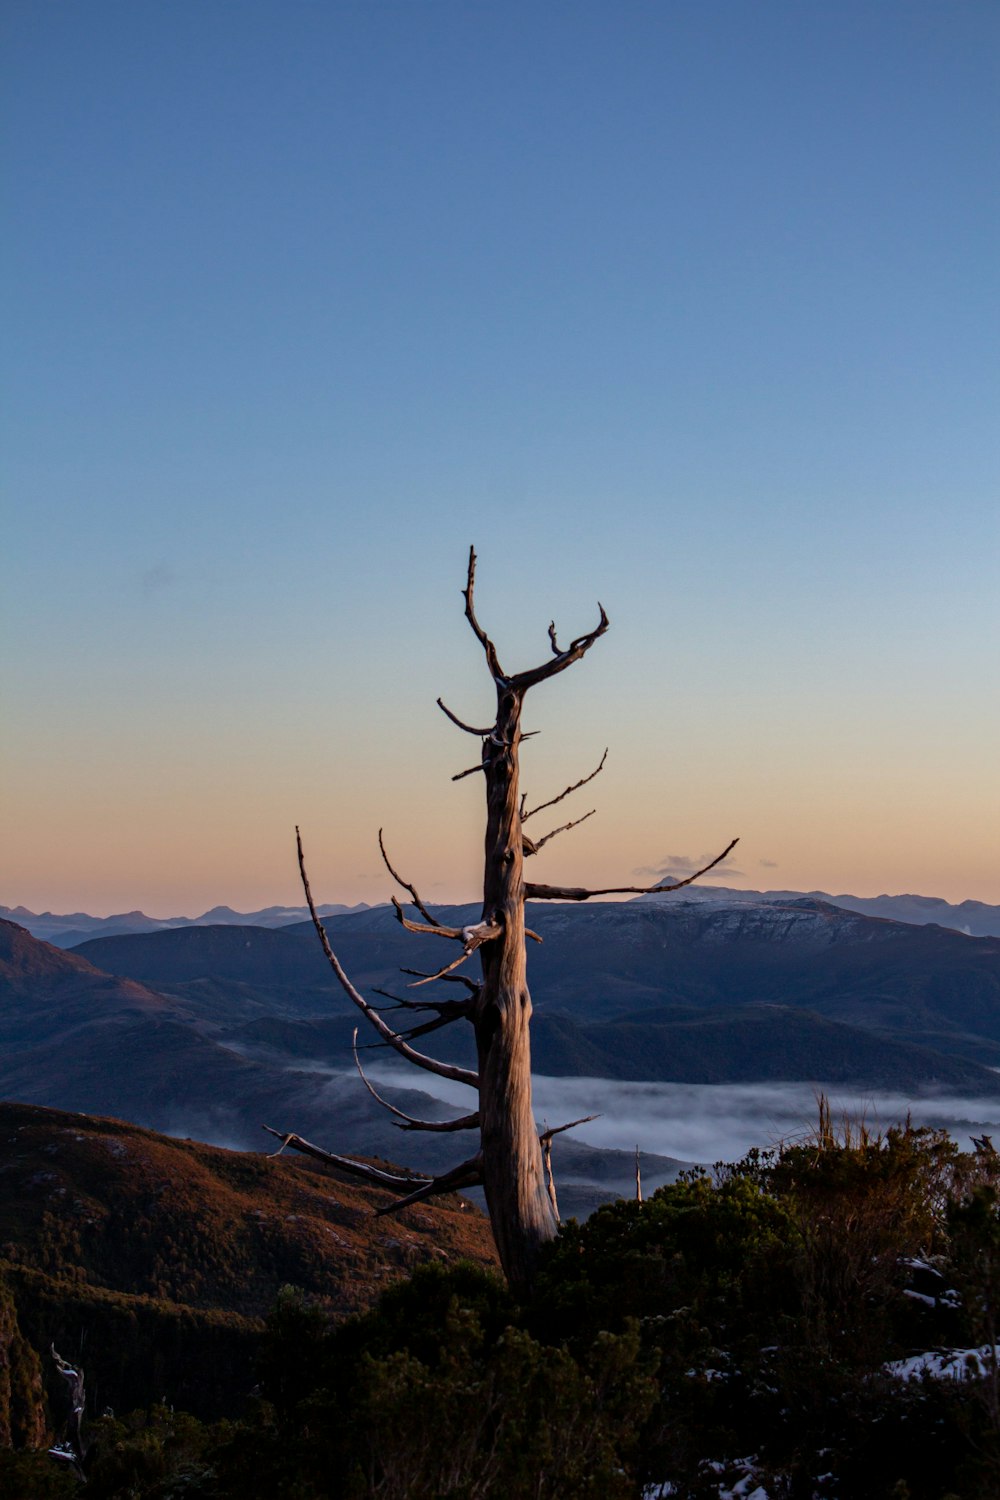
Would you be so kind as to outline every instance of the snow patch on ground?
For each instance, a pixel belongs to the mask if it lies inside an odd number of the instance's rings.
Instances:
[[[756,1454],[744,1458],[725,1461],[705,1460],[700,1467],[708,1475],[718,1476],[717,1500],[770,1500],[769,1492],[759,1483],[756,1469],[757,1459]],[[642,1500],[668,1500],[677,1493],[675,1486],[668,1481],[644,1487]]]
[[[924,1378],[961,1380],[983,1378],[1000,1360],[1000,1346],[985,1345],[979,1348],[928,1351],[883,1366],[887,1374],[905,1381]]]

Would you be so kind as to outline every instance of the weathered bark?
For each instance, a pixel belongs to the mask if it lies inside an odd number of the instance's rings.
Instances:
[[[527,982],[524,925],[524,892],[518,756],[523,695],[504,682],[498,683],[498,706],[495,732],[484,741],[483,762],[486,780],[487,820],[485,843],[483,917],[498,919],[503,929],[499,939],[481,949],[483,987],[474,1013],[480,1080],[480,1123],[484,1189],[501,1263],[512,1286],[517,1290],[529,1285],[541,1246],[557,1234],[558,1219],[545,1182],[541,1149],[532,1110],[529,1026],[532,1006]]]
[[[415,1065],[470,1086],[478,1092],[479,1110],[444,1123],[410,1117],[381,1098],[361,1072],[371,1094],[395,1116],[400,1129],[439,1131],[479,1130],[479,1148],[469,1159],[439,1177],[403,1177],[329,1153],[290,1133],[274,1132],[286,1145],[340,1166],[405,1196],[378,1211],[387,1212],[434,1195],[476,1185],[484,1188],[501,1265],[512,1287],[521,1293],[530,1286],[542,1247],[558,1230],[558,1209],[551,1169],[552,1136],[587,1121],[579,1120],[539,1133],[533,1116],[529,1029],[532,1006],[527,982],[525,940],[539,937],[525,926],[525,898],[579,901],[600,894],[677,890],[698,876],[668,886],[607,888],[599,891],[525,883],[523,859],[593,814],[588,813],[535,840],[523,833],[523,822],[592,781],[604,767],[607,750],[596,770],[529,812],[519,786],[521,716],[526,692],[577,662],[609,627],[603,607],[596,627],[560,649],[554,624],[548,626],[553,658],[532,670],[505,675],[494,644],[478,622],[474,606],[475,554],[471,548],[464,596],[466,619],[482,646],[497,695],[496,721],[490,727],[474,728],[437,700],[450,722],[482,741],[480,762],[452,778],[484,774],[487,807],[481,922],[464,928],[447,927],[435,918],[412,885],[394,870],[379,832],[380,849],[389,874],[407,893],[424,922],[411,921],[393,896],[397,917],[406,930],[460,943],[461,955],[435,972],[406,969],[417,989],[440,980],[463,985],[467,999],[417,1000],[384,994],[396,1008],[435,1014],[402,1034],[388,1025],[381,1013],[354,988],[337,959],[313,903],[300,838],[297,850],[305,895],[326,956],[346,993],[388,1044]],[[416,1051],[408,1044],[415,1038],[461,1018],[474,1024],[479,1071],[447,1065]],[[478,952],[482,970],[482,982],[452,972]],[[732,844],[702,871],[712,868],[732,849]]]

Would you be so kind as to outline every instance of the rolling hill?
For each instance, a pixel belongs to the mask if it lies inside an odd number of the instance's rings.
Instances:
[[[253,1384],[253,1358],[265,1316],[283,1285],[292,1284],[338,1318],[369,1305],[384,1286],[423,1261],[469,1258],[487,1267],[496,1263],[488,1222],[474,1206],[454,1195],[377,1219],[373,1210],[389,1201],[389,1194],[306,1158],[240,1153],[167,1137],[115,1120],[16,1104],[0,1104],[0,1283],[13,1299],[21,1336],[38,1352],[54,1343],[64,1357],[85,1363],[91,1403],[127,1409],[167,1398],[207,1417],[238,1411]]]

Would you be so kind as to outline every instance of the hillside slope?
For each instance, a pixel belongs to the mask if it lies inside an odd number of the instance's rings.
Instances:
[[[254,1150],[263,1140],[261,1125],[294,1130],[339,1153],[383,1156],[425,1170],[439,1170],[455,1165],[455,1141],[446,1134],[403,1134],[362,1086],[351,1064],[350,1038],[354,1017],[342,1015],[337,1025],[341,1043],[327,1066],[316,1054],[296,1056],[243,1035],[246,1012],[267,1018],[267,1005],[245,1006],[243,981],[204,979],[180,994],[156,992],[139,983],[105,974],[79,956],[42,943],[14,925],[0,920],[0,1097],[97,1114],[112,1114],[164,1132]],[[573,1182],[562,1200],[565,1213],[583,1213],[621,1192],[631,1192],[632,1157],[568,1141],[560,1143],[559,1162],[572,1160]],[[245,953],[263,953],[261,985],[268,984],[267,952],[282,949],[281,934],[253,929],[223,929],[222,950],[245,967]],[[396,1107],[425,1120],[450,1115],[450,1107],[416,1088],[424,1075],[413,1072],[404,1085],[387,1089]],[[682,1163],[670,1157],[643,1153],[643,1173],[650,1186],[673,1180]],[[194,965],[198,964],[198,929],[127,941],[177,943],[185,954],[194,943]],[[296,938],[284,940],[303,964],[322,960],[315,943]],[[203,936],[210,954],[218,952],[215,934],[208,928]],[[330,1009],[329,983],[315,1003]],[[267,1003],[281,1009],[280,986]]]
[[[235,1409],[253,1384],[250,1363],[263,1318],[283,1285],[293,1284],[338,1317],[368,1306],[383,1287],[423,1261],[468,1258],[488,1267],[496,1262],[488,1221],[474,1206],[454,1195],[380,1219],[373,1211],[391,1200],[387,1193],[304,1158],[241,1153],[170,1138],[118,1121],[16,1104],[0,1104],[0,1273],[13,1297],[22,1334],[41,1352],[54,1342],[64,1357],[84,1362],[93,1399],[118,1408],[168,1398],[208,1413]]]

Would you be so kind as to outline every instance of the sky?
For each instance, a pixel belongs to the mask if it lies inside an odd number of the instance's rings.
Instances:
[[[2,15],[3,581],[3,903],[43,910],[193,915],[220,902],[243,910],[300,901],[293,845],[300,823],[319,900],[380,902],[390,891],[375,835],[428,901],[473,900],[482,870],[481,778],[450,781],[478,752],[436,709],[437,695],[473,723],[490,716],[491,686],[460,600],[470,542],[479,552],[478,611],[511,671],[546,659],[550,618],[567,638],[592,626],[601,600],[612,626],[582,663],[528,695],[522,784],[540,802],[609,757],[601,776],[558,812],[599,812],[537,856],[534,880],[629,885],[741,842],[717,879],[739,887],[927,894],[1000,903],[997,689],[1000,9],[990,0],[793,3],[408,0],[404,2],[8,0]]]

